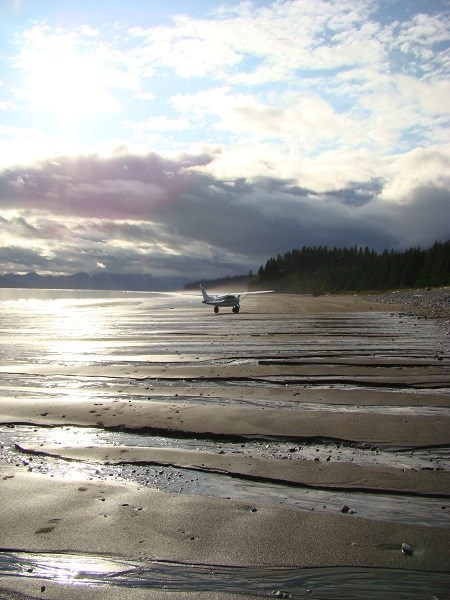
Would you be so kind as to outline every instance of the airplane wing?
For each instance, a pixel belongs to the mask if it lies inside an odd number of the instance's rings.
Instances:
[[[221,295],[209,295],[206,290],[202,283],[200,286],[204,300],[203,301],[204,304],[213,304],[217,306],[221,305],[230,306],[239,306],[239,301],[243,299],[247,296],[253,294],[264,294],[271,293],[275,290],[250,291],[229,293]]]
[[[243,292],[240,294],[239,295],[241,299],[242,299],[249,295],[263,294],[274,293],[274,290],[264,290],[262,291],[257,291]]]

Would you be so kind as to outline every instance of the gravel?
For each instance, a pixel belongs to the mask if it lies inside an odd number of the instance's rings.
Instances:
[[[449,319],[450,317],[450,287],[446,287],[425,289],[400,290],[373,295],[366,296],[363,298],[376,302],[388,304],[400,304],[413,310],[413,312],[435,317]]]

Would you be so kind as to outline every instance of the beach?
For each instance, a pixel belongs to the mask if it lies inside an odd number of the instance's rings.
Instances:
[[[103,598],[200,599],[291,598],[446,598],[450,568],[450,452],[450,339],[441,293],[437,310],[427,296],[426,306],[390,297],[272,294],[246,297],[238,315],[224,308],[216,316],[197,293],[107,293],[0,290],[1,315],[0,414],[2,457],[1,598]]]

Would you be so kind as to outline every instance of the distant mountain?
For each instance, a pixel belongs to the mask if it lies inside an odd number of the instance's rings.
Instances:
[[[148,291],[175,291],[183,289],[187,281],[186,277],[157,277],[147,274],[119,274],[103,272],[91,275],[82,272],[71,275],[54,276],[50,275],[40,275],[34,272],[23,275],[9,273],[11,274],[0,275],[0,288],[22,288],[55,289],[98,290]]]

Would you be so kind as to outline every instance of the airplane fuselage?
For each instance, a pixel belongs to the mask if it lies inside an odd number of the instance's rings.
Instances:
[[[239,299],[237,296],[229,294],[224,296],[216,297],[212,296],[207,300],[203,300],[203,303],[206,304],[221,307],[233,307],[239,305]]]
[[[214,306],[214,312],[218,313],[220,307],[232,307],[232,311],[235,313],[238,313],[240,309],[239,300],[240,302],[240,295],[231,294],[227,294],[219,296],[218,295],[212,296],[208,295],[204,287],[200,286],[202,291],[203,299],[203,304],[210,305]]]

